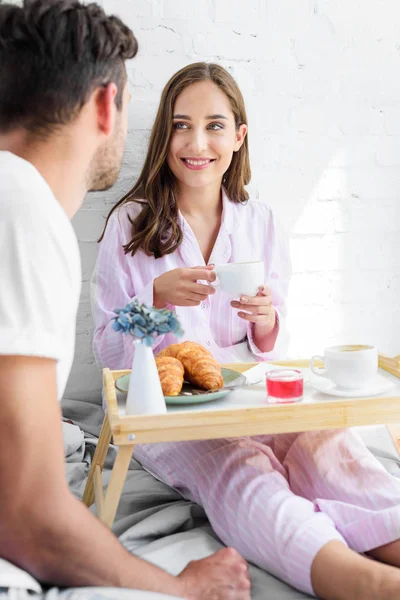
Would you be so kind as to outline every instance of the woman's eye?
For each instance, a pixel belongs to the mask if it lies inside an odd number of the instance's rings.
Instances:
[[[176,130],[185,130],[189,129],[189,124],[184,122],[174,122],[173,125],[173,129]],[[217,131],[224,129],[224,128],[223,124],[219,123],[210,123],[207,127],[208,130]]]
[[[224,128],[222,124],[220,123],[212,123],[210,124],[209,124],[208,128],[214,131],[216,131],[220,130]]]

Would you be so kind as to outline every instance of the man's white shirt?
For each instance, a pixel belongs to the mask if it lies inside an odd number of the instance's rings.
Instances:
[[[81,269],[78,243],[70,221],[45,180],[32,164],[8,152],[0,151],[0,355],[38,356],[57,360],[57,386],[59,400],[63,395],[73,360],[75,340],[75,325],[81,286]],[[41,591],[38,583],[28,574],[0,558],[0,587],[17,587]],[[0,487],[8,483],[0,481]]]

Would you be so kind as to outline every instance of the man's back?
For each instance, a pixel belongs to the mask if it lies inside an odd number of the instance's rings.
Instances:
[[[0,279],[1,283],[0,304],[0,354],[52,357],[57,361],[58,398],[62,396],[73,360],[75,331],[75,319],[80,290],[80,260],[77,242],[70,222],[45,181],[32,164],[8,152],[0,152]],[[39,592],[41,586],[25,572],[0,558],[0,586],[28,588]]]
[[[79,248],[71,223],[44,179],[32,164],[8,152],[0,152],[0,281],[4,282],[0,296],[0,354],[8,354],[49,357],[57,360],[58,398],[62,397],[73,360],[75,337],[75,322],[81,286],[81,274]]]

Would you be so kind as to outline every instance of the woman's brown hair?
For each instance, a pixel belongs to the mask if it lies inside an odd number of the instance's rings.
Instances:
[[[172,131],[174,106],[178,95],[187,87],[200,81],[209,80],[216,84],[226,95],[229,99],[237,128],[248,122],[243,97],[233,77],[220,65],[201,62],[188,65],[173,75],[163,90],[156,118],[151,133],[147,155],[140,175],[134,187],[113,207],[108,216],[99,243],[103,238],[111,214],[120,206],[132,201],[142,204],[142,210],[134,220],[127,216],[132,224],[132,238],[124,247],[125,253],[134,256],[139,249],[148,255],[158,258],[175,251],[181,243],[183,235],[178,222],[178,208],[175,200],[177,189],[176,181],[167,163],[167,158]],[[249,161],[248,140],[246,136],[240,149],[233,154],[231,163],[224,176],[223,185],[231,202],[245,202],[249,198],[244,186],[249,183],[251,174]]]

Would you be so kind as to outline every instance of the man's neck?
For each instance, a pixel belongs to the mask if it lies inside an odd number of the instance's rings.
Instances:
[[[70,220],[79,209],[87,192],[86,175],[89,166],[84,162],[84,155],[78,151],[71,142],[69,136],[53,136],[47,140],[34,140],[24,130],[0,136],[0,150],[8,151],[31,163],[38,171],[47,183]]]

